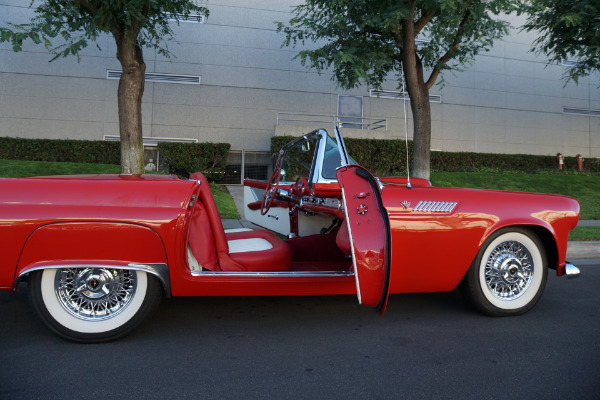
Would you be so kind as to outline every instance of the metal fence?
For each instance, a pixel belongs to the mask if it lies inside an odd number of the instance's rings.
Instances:
[[[242,184],[245,178],[260,180],[268,180],[272,171],[272,166],[271,155],[267,152],[239,150],[230,150],[227,161],[227,165],[224,177],[219,183],[224,184]]]
[[[367,130],[388,129],[387,124],[387,119],[383,118],[359,117],[328,114],[314,114],[291,112],[278,112],[276,122],[277,125],[293,125],[320,126],[325,124],[334,126],[341,122],[344,128]]]

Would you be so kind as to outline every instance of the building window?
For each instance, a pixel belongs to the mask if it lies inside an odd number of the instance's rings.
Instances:
[[[344,128],[358,129],[362,129],[363,115],[363,100],[362,96],[352,96],[338,95],[338,112],[339,120]]]

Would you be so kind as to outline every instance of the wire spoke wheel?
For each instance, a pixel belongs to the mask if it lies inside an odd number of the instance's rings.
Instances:
[[[483,245],[459,286],[464,297],[476,308],[485,314],[493,316],[501,316],[520,315],[530,310],[540,298],[545,287],[547,276],[546,254],[543,245],[537,236],[528,230],[520,228],[505,228],[493,234]]]
[[[84,269],[64,269],[55,275],[55,292],[58,299],[67,312],[80,319],[94,321],[109,319],[121,312],[130,304],[135,294],[137,283],[135,271],[126,270],[95,268],[86,268]]]
[[[132,331],[156,309],[162,297],[162,290],[157,280],[147,272],[98,266],[99,267],[74,268],[48,269],[34,272],[30,278],[32,302],[38,314],[46,325],[55,333],[64,338],[72,341],[88,343],[111,341],[124,336]]]
[[[506,300],[510,300],[515,299],[525,293],[531,283],[534,271],[534,267],[530,253],[521,243],[513,241],[508,241],[502,243],[493,249],[486,263],[485,270],[485,279],[488,289],[492,295],[499,299]]]

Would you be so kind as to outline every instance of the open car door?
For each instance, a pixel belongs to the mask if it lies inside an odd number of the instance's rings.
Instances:
[[[337,174],[337,179],[342,189],[342,196],[345,215],[351,246],[351,250],[359,302],[364,305],[375,306],[378,312],[383,315],[387,304],[389,288],[391,253],[390,227],[387,212],[383,205],[381,194],[377,181],[365,168],[356,165],[338,167]],[[343,147],[343,143],[337,143]]]

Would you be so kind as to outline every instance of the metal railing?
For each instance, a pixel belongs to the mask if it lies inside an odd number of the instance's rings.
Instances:
[[[315,114],[292,112],[277,112],[276,125],[298,125],[321,126],[324,124],[330,124],[334,126],[341,122],[343,127],[348,128],[367,130],[388,129],[387,124],[387,119],[383,118],[358,117],[329,114]]]

